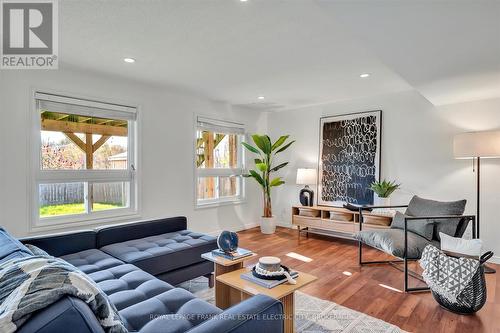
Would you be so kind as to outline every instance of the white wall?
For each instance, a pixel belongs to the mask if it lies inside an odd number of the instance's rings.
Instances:
[[[452,137],[457,132],[500,129],[500,99],[435,107],[415,91],[393,94],[278,112],[265,113],[228,106],[179,91],[73,70],[52,71],[1,71],[0,79],[0,224],[18,237],[28,235],[28,143],[28,114],[32,112],[30,95],[33,88],[80,95],[141,106],[141,195],[143,219],[180,215],[186,215],[189,220],[189,227],[200,232],[216,232],[222,229],[239,229],[255,225],[261,213],[261,197],[255,182],[247,181],[247,202],[240,205],[194,210],[193,149],[193,130],[194,114],[198,113],[246,123],[249,132],[268,132],[274,139],[282,134],[289,134],[298,142],[282,155],[279,160],[290,160],[291,165],[282,172],[288,184],[274,190],[274,212],[284,224],[290,224],[290,206],[297,203],[300,186],[294,185],[297,167],[316,167],[319,143],[319,117],[324,116],[379,109],[383,110],[382,177],[399,180],[404,187],[393,195],[393,203],[405,203],[415,194],[440,200],[468,199],[467,212],[475,212],[475,179],[470,160],[454,160],[452,152]],[[482,169],[482,237],[488,247],[500,255],[500,245],[496,240],[500,235],[500,224],[497,220],[497,206],[500,202],[500,160],[485,160]]]
[[[221,119],[234,120],[244,123],[250,132],[266,127],[266,117],[256,111],[239,108],[232,108],[225,104],[215,102],[178,91],[102,76],[98,74],[74,70],[38,71],[28,71],[1,71],[0,76],[0,224],[16,236],[24,236],[29,233],[27,197],[29,172],[27,151],[29,142],[28,115],[32,111],[31,106],[32,100],[30,96],[32,89],[55,91],[90,97],[105,101],[111,101],[140,106],[141,115],[140,132],[142,137],[140,141],[142,185],[140,189],[143,219],[181,215],[187,216],[189,228],[202,232],[215,232],[222,229],[240,229],[257,222],[260,211],[260,201],[255,199],[258,195],[256,187],[251,184],[247,185],[247,202],[240,205],[194,210],[193,150],[194,114],[212,115]]]
[[[413,194],[438,200],[468,199],[467,213],[475,213],[475,177],[470,160],[454,160],[452,146],[454,134],[461,132],[487,130],[500,128],[500,99],[449,105],[437,108],[415,91],[399,93],[363,99],[346,101],[268,114],[268,127],[271,135],[289,134],[298,141],[295,146],[287,152],[284,158],[290,160],[290,166],[285,173],[287,183],[276,192],[274,200],[274,214],[278,216],[283,224],[287,225],[291,224],[290,205],[298,203],[298,192],[302,186],[294,185],[297,167],[317,167],[319,143],[319,117],[372,110],[383,110],[382,147],[381,173],[383,178],[396,179],[403,187],[392,196],[392,204],[406,204]],[[498,206],[500,202],[500,160],[485,160],[482,169],[482,204],[481,235],[488,249],[492,249],[500,256],[500,244],[497,240],[500,236],[500,222],[498,218]]]

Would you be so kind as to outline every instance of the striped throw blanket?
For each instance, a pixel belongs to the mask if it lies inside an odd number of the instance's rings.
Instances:
[[[0,265],[0,332],[14,332],[29,319],[32,314],[51,305],[66,296],[72,296],[80,299],[86,303],[95,315],[105,332],[116,333],[127,332],[114,306],[107,297],[89,277],[72,265],[61,259],[42,255],[8,260]]]

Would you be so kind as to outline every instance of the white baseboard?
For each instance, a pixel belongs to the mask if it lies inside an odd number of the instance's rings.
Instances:
[[[487,262],[498,264],[500,264],[500,256],[494,256]]]
[[[247,223],[240,226],[231,228],[231,231],[237,232],[253,228],[259,226],[259,224],[257,223]],[[206,233],[211,236],[217,236],[223,231],[228,229],[220,229],[215,231],[210,232]]]
[[[292,224],[284,222],[277,222],[277,226],[288,228],[292,229],[295,227]]]
[[[259,223],[255,222],[253,223],[248,223],[244,224],[241,226],[231,228],[230,230],[236,232],[245,230],[257,227],[259,226]],[[287,223],[281,221],[277,221],[277,226],[289,228],[293,228],[293,224]],[[223,231],[229,229],[220,229],[218,230],[206,233],[208,235],[213,236],[217,236]]]

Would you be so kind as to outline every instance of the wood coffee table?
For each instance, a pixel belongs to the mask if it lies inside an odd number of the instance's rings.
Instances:
[[[223,274],[237,270],[243,268],[243,262],[254,257],[258,255],[255,253],[249,256],[236,260],[230,260],[219,256],[215,256],[210,252],[201,254],[201,258],[214,262],[215,288],[215,294],[216,306],[222,309],[227,309],[233,304],[230,302],[231,298],[236,297],[232,293],[231,288],[221,282],[217,281],[217,277]]]
[[[294,285],[286,283],[282,284],[270,289],[258,285],[249,281],[245,280],[240,277],[241,274],[250,270],[246,268],[242,268],[216,277],[216,283],[220,283],[228,287],[231,291],[229,301],[231,306],[236,304],[246,299],[258,294],[263,294],[279,300],[283,303],[285,319],[285,328],[284,332],[290,333],[295,331],[294,322],[294,292],[299,289],[317,280],[317,277],[306,273],[300,272],[298,277],[296,279],[297,283]]]

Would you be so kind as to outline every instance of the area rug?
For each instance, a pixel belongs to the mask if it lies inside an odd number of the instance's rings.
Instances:
[[[350,309],[329,301],[320,299],[298,291],[295,294],[295,311],[296,315],[295,320],[296,332],[311,333],[331,332],[340,333],[401,333],[405,332],[398,327],[384,321]],[[215,298],[214,289],[208,288],[207,278],[199,278],[182,283],[178,286],[191,292],[201,299],[213,304],[215,303]]]

